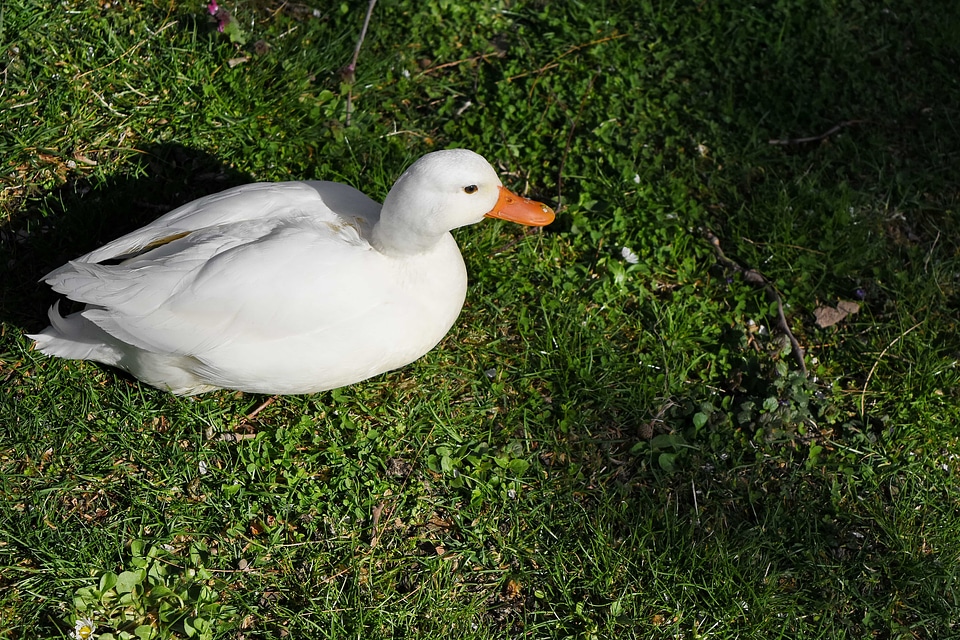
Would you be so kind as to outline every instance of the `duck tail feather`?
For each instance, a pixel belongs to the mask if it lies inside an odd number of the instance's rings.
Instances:
[[[74,313],[65,317],[60,314],[58,301],[47,311],[51,325],[37,334],[26,335],[35,341],[35,348],[44,354],[69,359],[94,360],[105,364],[116,365],[122,355],[116,347],[110,343],[109,335],[93,323],[83,317],[81,313]]]

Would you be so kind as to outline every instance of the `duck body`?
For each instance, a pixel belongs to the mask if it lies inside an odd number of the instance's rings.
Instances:
[[[521,199],[502,205],[505,190],[485,160],[470,151],[456,150],[429,153],[400,177],[382,207],[361,192],[341,183],[311,181],[244,185],[188,203],[151,223],[51,272],[43,279],[56,291],[87,306],[81,311],[62,318],[56,305],[50,309],[51,326],[33,337],[41,353],[72,359],[88,359],[123,369],[150,385],[179,394],[196,394],[220,388],[275,394],[313,393],[342,386],[406,365],[428,352],[446,335],[458,316],[468,287],[466,269],[450,230],[491,216],[511,218],[518,209],[529,225],[553,216],[548,207]]]

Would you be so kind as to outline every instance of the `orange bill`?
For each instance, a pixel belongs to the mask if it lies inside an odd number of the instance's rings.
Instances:
[[[514,222],[525,225],[541,227],[550,224],[555,218],[554,212],[548,205],[517,195],[501,185],[499,198],[495,206],[490,212],[486,213],[486,217],[497,218]]]

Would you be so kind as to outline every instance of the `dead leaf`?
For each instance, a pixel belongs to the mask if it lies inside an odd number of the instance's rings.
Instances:
[[[815,309],[814,313],[816,320],[816,324],[821,328],[825,328],[836,324],[846,317],[846,313],[830,306],[820,306]]]
[[[74,157],[77,161],[85,165],[93,167],[98,165],[98,162],[89,158],[85,155],[79,152],[74,155]]]
[[[814,311],[817,326],[821,328],[826,328],[834,325],[842,321],[849,315],[857,313],[860,309],[859,303],[850,301],[839,301],[836,307],[824,305],[817,307]]]
[[[855,314],[860,311],[860,306],[858,303],[851,301],[839,301],[837,306],[838,310],[843,311],[850,315]]]

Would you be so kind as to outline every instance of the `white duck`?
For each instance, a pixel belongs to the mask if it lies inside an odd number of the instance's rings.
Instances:
[[[433,348],[454,324],[464,302],[467,283],[465,266],[450,230],[493,216],[537,227],[551,223],[555,214],[549,207],[509,192],[486,160],[469,150],[444,150],[424,155],[400,176],[381,206],[351,186],[317,181],[250,184],[198,199],[54,271],[42,278],[56,291],[87,306],[81,311],[62,318],[55,304],[49,311],[51,326],[32,337],[41,353],[72,359],[88,359],[121,368],[150,385],[179,394],[196,394],[220,388],[272,394],[312,393],[347,385],[411,363]]]

